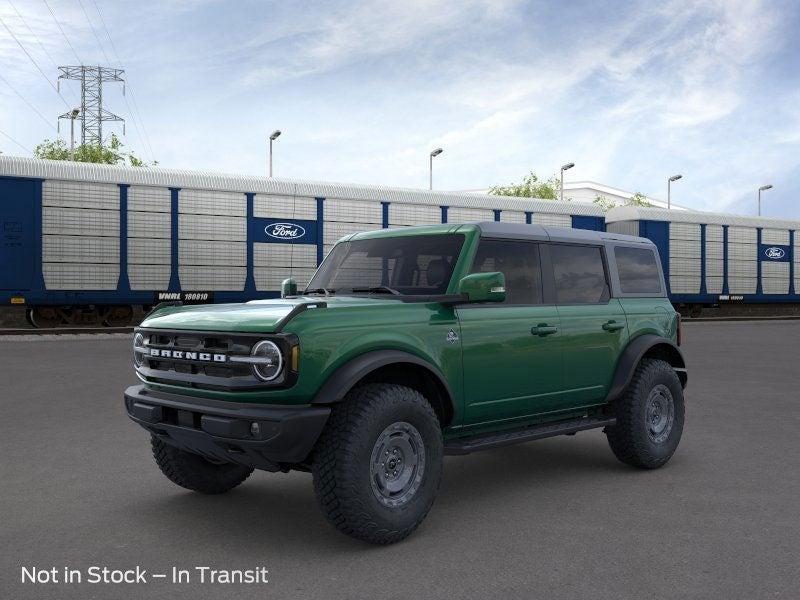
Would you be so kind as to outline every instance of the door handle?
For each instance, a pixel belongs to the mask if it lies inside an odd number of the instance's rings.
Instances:
[[[613,320],[610,320],[602,325],[602,329],[608,332],[615,332],[624,329],[625,325],[624,323],[619,323]]]
[[[554,334],[558,331],[557,327],[547,325],[546,322],[538,325],[531,328],[531,333],[538,336],[543,337]]]

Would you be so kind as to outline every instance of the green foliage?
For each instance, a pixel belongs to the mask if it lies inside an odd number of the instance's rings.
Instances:
[[[551,176],[547,181],[540,181],[537,175],[533,171],[530,174],[524,177],[521,183],[517,184],[513,183],[506,186],[497,186],[490,188],[489,193],[497,195],[523,197],[555,200],[559,198],[560,184],[560,180],[555,176]]]
[[[625,201],[624,206],[632,206],[649,207],[654,206],[649,202],[648,202],[645,195],[640,192],[636,192],[635,194]],[[597,205],[605,212],[617,206],[616,202],[602,195],[597,195],[594,200],[593,203]]]
[[[123,149],[124,145],[113,133],[108,145],[86,144],[76,146],[74,158],[75,162],[99,163],[103,164],[126,165],[137,167],[145,166],[154,166],[159,163],[155,160],[152,165],[146,163],[132,153]],[[46,139],[35,147],[34,154],[37,158],[66,161],[70,160],[70,152],[68,144],[62,139],[52,140]]]

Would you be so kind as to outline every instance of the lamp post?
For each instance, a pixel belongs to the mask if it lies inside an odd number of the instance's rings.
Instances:
[[[678,180],[682,178],[682,174],[678,174],[668,178],[668,210],[671,209],[671,183]]]
[[[429,159],[429,189],[432,190],[432,170],[433,158],[439,155],[443,152],[443,148],[437,148],[430,152]]]
[[[80,108],[75,108],[70,111],[69,115],[71,124],[70,154],[70,160],[74,162],[74,124],[76,119],[80,113]]]
[[[761,216],[761,195],[762,191],[765,191],[774,187],[770,184],[769,184],[761,186],[758,190],[758,216]]]
[[[561,166],[560,173],[560,199],[563,203],[564,197],[563,193],[564,181],[564,171],[565,171],[574,167],[575,163],[571,162]]]
[[[272,178],[273,174],[273,143],[281,134],[281,130],[276,130],[269,136],[269,177]]]

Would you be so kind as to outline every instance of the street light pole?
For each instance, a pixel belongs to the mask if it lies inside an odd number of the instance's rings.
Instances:
[[[762,191],[765,191],[774,187],[770,184],[769,184],[761,186],[758,190],[758,216],[761,216],[761,195]]]
[[[74,161],[74,126],[75,120],[80,113],[80,109],[75,108],[68,114],[70,115],[71,127],[70,155],[70,161]]]
[[[668,178],[668,210],[672,209],[671,208],[671,183],[678,180],[682,178],[682,174],[678,174]]]
[[[563,191],[564,185],[564,171],[565,171],[574,167],[575,163],[570,162],[562,166],[560,170],[560,199],[563,203],[564,197]]]
[[[429,159],[429,189],[432,190],[432,170],[433,158],[439,155],[443,152],[443,148],[437,148],[430,152]]]
[[[269,136],[269,177],[272,178],[273,174],[273,143],[281,134],[281,130],[276,130]]]

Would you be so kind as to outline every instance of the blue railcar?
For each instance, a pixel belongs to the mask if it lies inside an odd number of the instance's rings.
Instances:
[[[800,254],[797,250],[800,221],[702,212],[639,207],[621,207],[610,210],[606,217],[608,231],[642,236],[651,239],[658,247],[672,302],[678,307],[696,316],[702,307],[728,302],[749,303],[783,303],[800,301]]]
[[[97,321],[116,326],[130,321],[135,306],[148,307],[164,299],[191,302],[236,302],[278,296],[282,279],[291,276],[304,286],[332,245],[343,236],[357,231],[438,223],[493,220],[603,230],[605,222],[601,210],[591,205],[474,194],[433,192],[373,186],[339,184],[150,168],[135,168],[0,156],[0,219],[3,241],[0,251],[0,305],[24,305],[33,324],[45,326]]]

